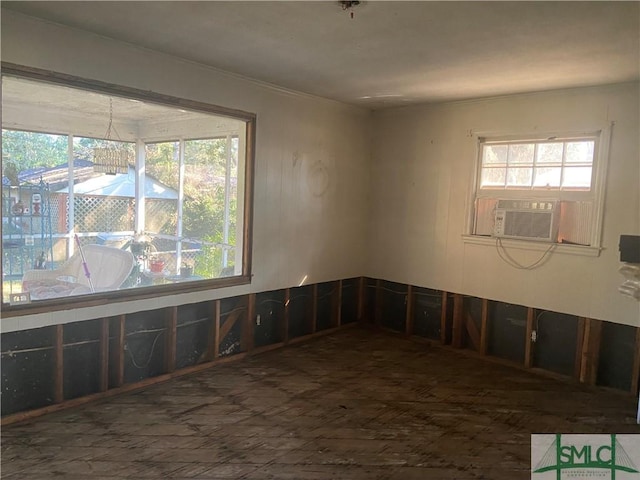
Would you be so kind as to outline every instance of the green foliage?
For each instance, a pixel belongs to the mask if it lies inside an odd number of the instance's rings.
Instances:
[[[222,251],[217,248],[209,246],[204,246],[198,255],[195,264],[194,273],[205,278],[217,278],[220,274],[222,262]]]
[[[161,143],[147,144],[146,149],[146,173],[162,183],[176,190],[178,189],[179,176],[178,165],[178,142],[165,142]]]
[[[200,196],[184,201],[183,235],[188,237],[204,239],[209,238],[214,242],[222,242],[223,215],[224,211],[220,200],[224,201],[224,192],[222,188],[217,188],[213,191],[216,193],[215,197],[207,196]],[[222,195],[219,194],[222,189]]]
[[[2,129],[2,142],[3,162],[10,161],[14,163],[19,171],[39,167],[51,167],[65,163],[67,160],[67,137],[65,136],[23,131],[10,130]]]
[[[185,142],[185,158],[184,187],[185,199],[183,205],[183,237],[202,240],[207,243],[223,243],[226,155],[226,138],[191,140]],[[178,142],[147,144],[147,173],[159,181],[177,190],[178,182],[179,146]],[[208,278],[218,277],[222,269],[222,248],[205,245],[197,256],[194,272],[198,275]],[[230,223],[228,243],[235,245],[236,236],[235,227],[236,222],[237,202],[234,187],[230,202]],[[233,156],[232,167],[232,175],[237,173],[237,140],[231,146]],[[171,224],[166,224],[164,229],[165,233],[170,229],[176,232],[177,224],[173,218]],[[228,262],[233,265],[233,259],[231,254]]]
[[[12,162],[16,167],[18,171],[22,171],[38,167],[53,167],[67,163],[68,157],[68,136],[33,132],[2,129],[2,142],[3,162]],[[134,143],[128,142],[110,141],[102,139],[86,138],[74,138],[74,159],[93,161],[93,149],[97,147],[114,147],[127,149],[132,153],[132,159],[135,148]]]

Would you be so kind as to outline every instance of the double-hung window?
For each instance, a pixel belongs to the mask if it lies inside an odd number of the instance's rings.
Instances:
[[[602,131],[574,135],[512,138],[479,137],[477,169],[471,231],[473,236],[500,237],[504,235],[511,239],[534,240],[535,233],[529,233],[536,225],[530,226],[527,222],[538,222],[542,232],[541,237],[547,242],[560,244],[599,247],[599,233],[602,213],[605,148]],[[544,223],[548,219],[555,227],[549,231]],[[554,212],[542,215],[543,210]]]
[[[482,147],[480,186],[481,190],[507,190],[511,189],[524,190],[575,190],[590,191],[592,182],[594,154],[596,138],[583,138],[560,140],[553,139],[531,142],[483,142]]]

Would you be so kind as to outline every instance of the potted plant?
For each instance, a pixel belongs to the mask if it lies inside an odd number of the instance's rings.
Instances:
[[[191,264],[187,262],[183,262],[180,269],[180,276],[184,278],[187,278],[193,276],[193,271],[194,269],[193,264]]]

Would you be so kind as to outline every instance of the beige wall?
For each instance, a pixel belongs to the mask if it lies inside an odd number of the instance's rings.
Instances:
[[[4,319],[1,325],[3,331],[111,315],[299,285],[306,277],[305,284],[361,275],[364,269],[365,254],[360,243],[366,232],[367,183],[362,180],[368,176],[370,111],[291,92],[239,78],[200,65],[9,12],[2,11],[2,61],[31,66],[257,113],[257,143],[256,148],[253,268],[254,277],[251,285],[112,305],[108,307],[81,309]]]
[[[640,234],[640,201],[639,106],[638,83],[593,88],[576,89],[381,111],[374,113],[372,156],[372,206],[369,235],[373,242],[367,275],[379,278],[632,325],[640,325],[638,302],[617,292],[620,283],[618,241],[620,234]],[[610,149],[602,245],[604,249],[598,258],[555,253],[543,267],[531,271],[514,269],[500,260],[494,246],[463,243],[469,202],[472,195],[478,132],[488,132],[495,135],[599,130],[607,127],[614,121]],[[530,264],[540,257],[541,251],[511,250],[512,254],[523,264]]]
[[[292,286],[363,275],[638,326],[638,303],[616,292],[622,278],[618,273],[618,235],[640,233],[638,84],[581,89],[381,111],[373,114],[367,111],[245,80],[207,67],[4,11],[2,15],[2,60],[253,112],[258,115],[257,131],[253,281],[251,285],[113,305],[7,319],[0,324],[3,331],[78,320]],[[463,243],[479,131],[499,134],[605,129],[615,120],[609,164],[602,253],[597,257],[556,254],[542,268],[532,271],[516,270],[503,264],[492,247]],[[513,253],[523,264],[536,260],[541,252],[518,251]]]

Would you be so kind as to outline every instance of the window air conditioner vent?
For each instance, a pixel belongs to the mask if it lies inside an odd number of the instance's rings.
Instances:
[[[554,201],[526,200],[499,200],[496,207],[494,220],[494,236],[502,238],[522,239],[549,242],[556,242],[558,231],[558,202]]]

